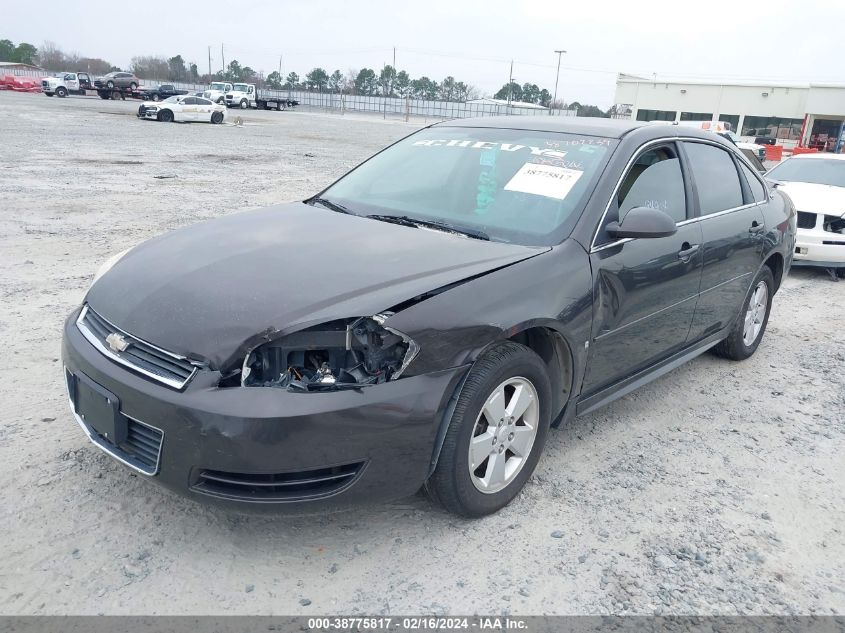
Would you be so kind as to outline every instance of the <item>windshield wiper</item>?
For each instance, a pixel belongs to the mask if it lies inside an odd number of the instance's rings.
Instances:
[[[358,215],[345,207],[337,203],[321,197],[314,197],[306,201],[310,204],[319,204],[333,211],[340,213],[354,215]]]
[[[474,239],[489,241],[490,238],[488,234],[478,229],[464,227],[441,221],[420,219],[407,216],[387,215],[376,215],[365,216],[371,219],[399,224],[405,226],[433,228],[439,230],[447,232],[461,234]]]

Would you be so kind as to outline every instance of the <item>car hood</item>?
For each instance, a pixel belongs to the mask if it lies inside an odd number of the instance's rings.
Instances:
[[[343,318],[372,315],[421,294],[517,262],[546,251],[548,247],[532,247],[477,240],[444,232],[403,226],[347,215],[298,202],[228,216],[172,232],[134,247],[91,287],[85,301],[101,316],[128,333],[170,351],[209,363],[212,368],[223,368],[242,359],[244,353],[264,341],[315,324]]]
[[[779,188],[788,194],[794,203],[797,210],[801,211],[845,217],[845,187],[840,187],[829,185],[799,182],[784,182]]]

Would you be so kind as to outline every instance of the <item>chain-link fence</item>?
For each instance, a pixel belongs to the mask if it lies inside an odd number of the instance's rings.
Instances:
[[[384,118],[419,118],[439,120],[486,116],[519,115],[577,116],[576,110],[546,108],[529,104],[512,103],[491,99],[480,99],[463,102],[346,94],[301,90],[275,90],[259,88],[259,96],[282,98],[297,101],[299,108],[341,114],[348,112],[359,112],[380,115]],[[149,88],[165,83],[174,85],[176,89],[197,92],[205,91],[209,85],[186,82],[160,81],[141,79],[141,88]],[[18,69],[0,70],[0,75],[39,78],[57,75],[53,72]]]

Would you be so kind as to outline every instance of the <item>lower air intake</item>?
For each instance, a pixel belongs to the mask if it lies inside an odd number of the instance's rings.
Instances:
[[[325,497],[336,493],[349,486],[363,469],[364,461],[340,466],[275,474],[257,474],[235,473],[210,470],[202,470],[192,488],[196,492],[222,498],[243,501],[266,502],[290,502]]]

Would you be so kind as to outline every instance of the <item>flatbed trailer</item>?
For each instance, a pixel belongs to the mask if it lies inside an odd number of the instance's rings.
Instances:
[[[225,93],[225,103],[228,107],[232,107],[244,109],[252,108],[270,110],[283,110],[297,106],[299,102],[288,97],[283,96],[267,90],[259,90],[255,84],[235,83],[232,90]]]
[[[115,87],[111,88],[100,86],[96,86],[88,73],[80,72],[57,73],[56,76],[43,78],[41,82],[42,92],[49,97],[55,96],[62,98],[72,95],[81,96],[88,96],[96,93],[101,99],[124,100],[128,98],[143,99],[147,90],[140,87],[133,89],[129,87]]]
[[[297,106],[300,102],[285,97],[281,97],[268,94],[263,91],[258,91],[255,101],[255,108],[260,109],[270,110],[274,109],[278,111],[283,110]]]

